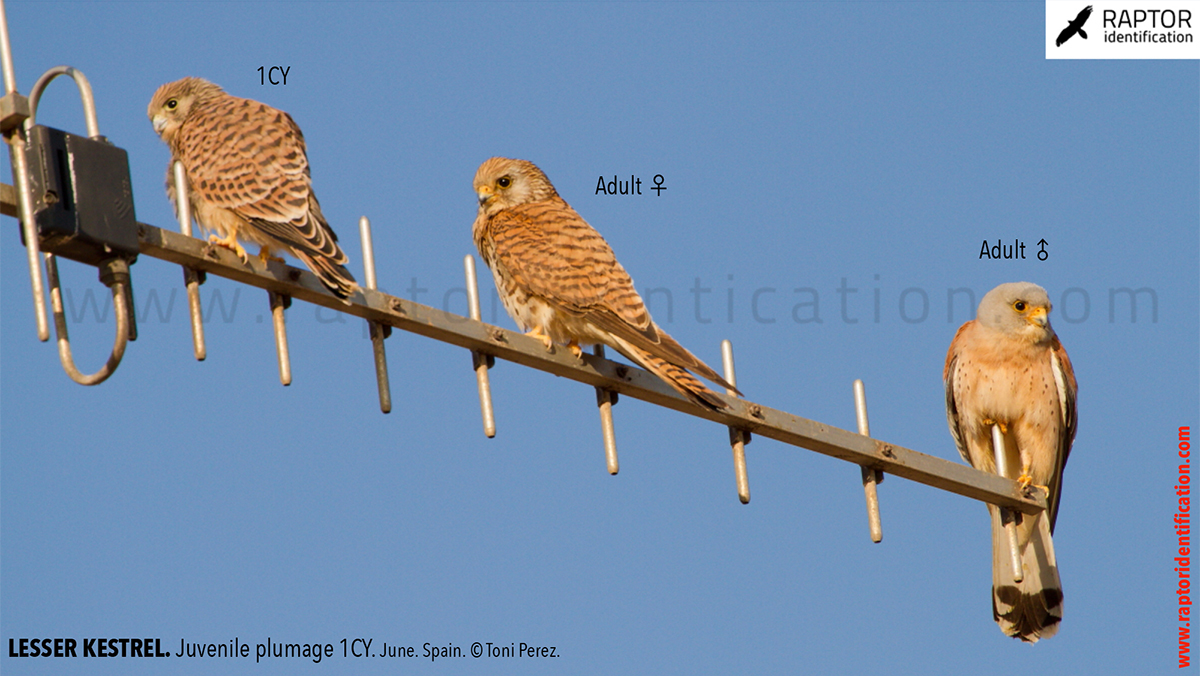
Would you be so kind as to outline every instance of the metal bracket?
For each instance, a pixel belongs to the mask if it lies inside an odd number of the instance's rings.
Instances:
[[[1004,507],[999,507],[1001,519],[1006,533],[1014,582],[1019,582],[1023,581],[1023,572],[1016,528],[1019,515]],[[991,428],[996,474],[1009,479],[1009,470],[1005,448],[1004,435],[998,423],[994,423]]]
[[[41,125],[27,126],[25,152],[28,158],[29,197],[33,207],[32,218],[42,250],[96,267],[104,260],[118,256],[134,262],[139,254],[136,220],[127,152],[104,141],[86,138]]]
[[[881,518],[877,490],[877,485],[883,481],[883,472],[864,465],[860,465],[868,516],[870,536],[874,543],[879,543],[882,539]],[[861,379],[856,379],[853,384],[857,427],[859,434],[870,438],[870,433],[866,402],[865,385]]]
[[[494,356],[477,350],[472,350],[472,364],[476,375],[485,437],[494,438],[496,430],[488,370],[495,364]],[[474,257],[468,253],[464,258],[464,269],[468,300],[470,318],[476,321],[481,321],[481,312],[476,271]]]
[[[60,361],[71,380],[84,385],[96,385],[111,376],[122,359],[127,342],[137,338],[129,266],[140,253],[126,153],[100,136],[91,86],[84,75],[73,67],[59,66],[46,71],[36,82],[26,103],[17,92],[5,17],[0,16],[0,43],[7,94],[0,102],[0,125],[8,139],[19,201],[18,210],[29,265],[39,340],[48,339],[44,283],[39,259],[44,258],[49,285]],[[100,268],[100,280],[112,290],[117,329],[114,347],[104,367],[92,375],[82,374],[75,365],[66,324],[56,254],[41,251],[43,244],[54,251]],[[47,85],[58,76],[69,75],[79,88],[89,139],[35,125],[35,116],[40,98]],[[23,124],[12,124],[27,111]]]
[[[0,133],[7,135],[13,130],[21,126],[31,115],[31,109],[28,99],[16,92],[11,92],[0,99]]]
[[[289,386],[292,380],[289,349],[287,339],[285,315],[285,310],[291,306],[292,300],[289,295],[268,290],[269,302],[271,310],[280,381],[283,386]]]
[[[198,361],[204,361],[207,356],[201,303],[199,293],[199,285],[206,281],[205,273],[194,268],[183,266],[183,271],[189,306],[189,317],[192,331],[194,355]],[[186,174],[183,164],[177,161],[172,164],[172,178],[174,183],[177,215],[181,231],[185,236],[192,236],[192,219]]]
[[[132,307],[128,300],[130,275],[128,262],[120,258],[111,259],[101,264],[99,275],[100,281],[111,289],[117,326],[114,347],[105,365],[94,374],[86,375],[80,372],[75,364],[70,345],[60,286],[57,259],[52,254],[45,254],[46,267],[50,290],[59,357],[64,370],[73,381],[82,385],[89,386],[103,382],[115,372],[123,357],[128,340],[132,339],[131,330]]]
[[[390,326],[368,321],[369,331],[372,343],[380,409],[385,414],[390,413],[392,406],[386,351],[384,341],[390,334]],[[362,216],[359,221],[360,237],[362,245],[365,289],[373,290],[377,289],[377,281],[371,228],[369,220],[366,216]]]
[[[610,475],[616,475],[619,471],[619,464],[615,436],[615,429],[612,411],[612,407],[619,399],[618,392],[597,386],[595,390],[600,414],[607,469]],[[603,344],[596,344],[593,349],[593,354],[600,359],[605,358],[605,350]]]
[[[750,500],[750,493],[745,455],[745,445],[751,441],[751,433],[744,429],[732,425],[728,427],[734,463],[736,484],[739,499],[742,504],[748,504]],[[731,340],[722,340],[721,347],[724,377],[728,383],[736,387],[736,377]],[[729,396],[737,396],[733,390],[725,390]]]

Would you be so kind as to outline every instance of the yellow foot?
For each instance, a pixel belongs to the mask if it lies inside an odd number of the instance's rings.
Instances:
[[[1032,486],[1044,490],[1048,495],[1049,491],[1047,486],[1036,484],[1033,483],[1033,479],[1027,472],[1023,472],[1016,480],[1023,491]]]
[[[231,250],[235,252],[243,263],[248,262],[248,255],[242,246],[237,241],[236,232],[228,237],[222,238],[214,234],[209,234],[209,242]]]
[[[1023,491],[1031,486],[1045,491],[1048,496],[1050,489],[1046,486],[1033,483],[1033,479],[1030,473],[1030,468],[1024,464],[1022,467],[1021,473],[1017,480]]]
[[[583,351],[579,344],[574,339],[568,343],[567,347],[572,353],[575,357],[581,359],[582,357]]]
[[[545,334],[540,326],[536,326],[524,335],[540,340],[544,345],[548,352],[553,349],[553,340],[546,334]]]
[[[269,247],[263,246],[259,252],[258,257],[265,266],[271,260],[281,263],[287,263],[282,257],[272,255],[272,251]]]
[[[1027,491],[1030,487],[1037,488],[1043,491],[1049,496],[1049,490],[1048,486],[1033,483],[1033,478],[1026,473],[1024,473],[1016,479],[1022,491]]]
[[[1006,423],[988,418],[982,420],[983,425],[989,428],[995,425],[999,426],[1000,430],[1003,434],[1007,434],[1008,428]]]

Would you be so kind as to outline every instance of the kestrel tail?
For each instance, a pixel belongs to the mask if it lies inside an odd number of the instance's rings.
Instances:
[[[219,86],[202,79],[190,77],[160,86],[152,98],[147,111],[155,130],[171,149],[172,159],[183,163],[195,221],[214,234],[209,239],[236,252],[244,261],[248,258],[237,239],[262,246],[259,256],[265,261],[276,250],[288,251],[302,261],[332,293],[345,301],[358,285],[345,266],[348,259],[323,215],[312,189],[305,142],[300,129],[288,114],[258,102],[228,95]],[[176,198],[172,172],[168,166],[167,191],[173,203]]]
[[[997,473],[992,441],[992,425],[1000,426],[1008,478],[1047,489],[1048,511],[1035,517],[1018,514],[1017,536],[1023,580],[1014,580],[1007,538],[998,507],[988,504],[992,525],[994,618],[1004,633],[1030,643],[1055,635],[1062,617],[1063,595],[1051,536],[1055,525],[1061,494],[1063,472],[1075,434],[1077,386],[1070,360],[1049,323],[1051,305],[1044,288],[1023,282],[1000,285],[985,295],[979,305],[976,319],[965,323],[957,332],[948,351],[944,372],[948,425],[961,455],[971,465],[983,471]]]
[[[601,343],[612,347],[659,377],[695,404],[715,410],[728,406],[688,370],[733,391],[737,390],[654,323],[628,274],[616,259],[607,242],[559,196],[544,173],[529,161],[496,157],[482,163],[473,181],[480,205],[473,227],[474,242],[491,271],[504,307],[522,329],[541,339],[549,350],[556,343],[567,345],[578,356],[582,345]]]

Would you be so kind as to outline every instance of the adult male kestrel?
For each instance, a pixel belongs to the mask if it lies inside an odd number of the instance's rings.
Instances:
[[[172,161],[182,161],[187,176],[190,202],[196,222],[214,233],[208,239],[235,251],[244,262],[248,258],[238,239],[262,246],[259,256],[266,262],[274,250],[288,251],[302,261],[334,295],[345,300],[357,286],[346,266],[348,258],[337,243],[337,237],[324,218],[312,189],[305,142],[300,129],[288,114],[258,102],[229,95],[218,86],[200,78],[188,77],[159,87],[147,108],[155,130],[171,149]],[[170,165],[167,174],[168,194],[173,203],[176,198]]]
[[[1034,485],[1047,490],[1048,511],[1035,517],[1019,515],[1017,536],[1023,579],[1015,582],[1006,535],[998,507],[989,504],[992,524],[993,564],[993,614],[1003,633],[1030,642],[1055,635],[1062,616],[1062,591],[1051,537],[1060,501],[1063,471],[1076,431],[1076,381],[1070,361],[1049,322],[1050,301],[1044,289],[1030,282],[1002,284],[985,295],[978,307],[977,318],[962,325],[949,347],[944,372],[948,425],[962,457],[976,469],[997,473],[992,443],[992,425],[1001,427],[1008,476],[1026,486]]]
[[[692,402],[716,410],[728,406],[686,369],[736,392],[732,386],[654,323],[628,275],[603,237],[560,197],[544,173],[529,161],[494,157],[483,162],[473,179],[480,206],[473,227],[473,240],[490,269],[506,310],[523,330],[552,349],[554,343],[565,344],[578,357],[582,352],[580,345],[605,343],[658,376]]]

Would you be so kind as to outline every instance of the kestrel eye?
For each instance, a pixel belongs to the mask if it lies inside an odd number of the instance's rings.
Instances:
[[[173,110],[177,107],[178,103],[176,99],[169,99],[166,103],[166,107],[171,110]]]
[[[496,183],[502,188],[508,188],[511,184],[511,180],[507,177],[501,177]]]
[[[1025,301],[1016,301],[1013,306],[1018,312],[1024,312],[1027,307]]]

